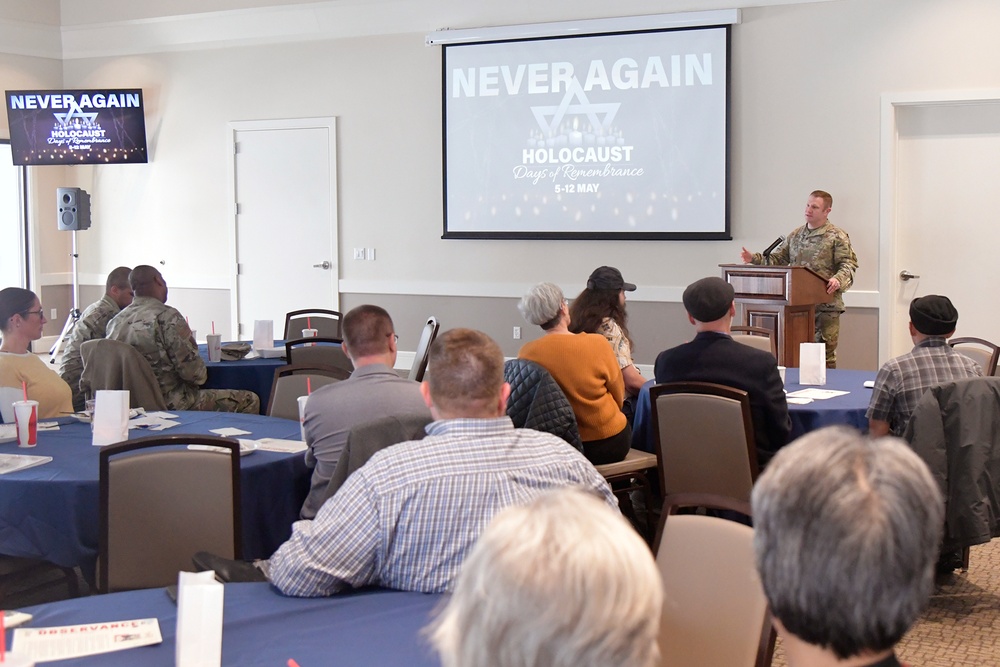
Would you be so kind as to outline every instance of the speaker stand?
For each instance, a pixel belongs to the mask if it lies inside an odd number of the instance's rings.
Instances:
[[[60,334],[49,352],[50,359],[49,364],[55,364],[57,357],[61,351],[62,347],[78,321],[81,315],[79,300],[78,256],[77,245],[77,230],[72,230],[72,251],[70,255],[72,259],[72,286],[73,306],[68,316]]]

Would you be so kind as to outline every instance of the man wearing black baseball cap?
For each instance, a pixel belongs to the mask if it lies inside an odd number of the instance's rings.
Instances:
[[[759,464],[764,465],[779,448],[787,443],[791,428],[787,404],[775,357],[771,354],[734,341],[731,336],[731,326],[735,311],[733,286],[721,278],[708,276],[687,286],[682,298],[689,320],[697,332],[693,340],[660,353],[655,362],[654,370],[656,383],[688,381],[711,382],[748,391]]]
[[[929,295],[912,300],[909,310],[910,319],[909,330],[914,347],[910,352],[887,361],[878,372],[866,416],[869,421],[869,433],[872,438],[889,434],[901,436],[917,403],[929,387],[946,382],[982,375],[982,370],[973,360],[953,350],[946,340],[955,333],[959,313],[947,296]]]

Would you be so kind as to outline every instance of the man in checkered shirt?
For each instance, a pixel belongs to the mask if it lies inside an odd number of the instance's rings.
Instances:
[[[946,340],[955,333],[959,313],[946,296],[928,295],[911,301],[909,331],[915,347],[910,352],[890,360],[881,368],[876,378],[872,396],[866,416],[869,420],[869,434],[874,438],[890,434],[901,437],[917,403],[928,388],[945,382],[983,375],[979,365],[969,358],[953,350]]]
[[[428,592],[449,591],[469,550],[495,514],[509,506],[527,503],[548,489],[573,486],[595,494],[617,510],[617,502],[605,480],[578,451],[554,435],[515,427],[504,413],[510,389],[503,379],[503,355],[498,345],[482,332],[456,328],[441,335],[430,349],[428,380],[422,384],[421,392],[434,418],[423,440],[396,444],[377,453],[322,506],[314,520],[295,522],[292,536],[262,568],[282,594],[307,597],[324,596],[371,584],[402,590]]]

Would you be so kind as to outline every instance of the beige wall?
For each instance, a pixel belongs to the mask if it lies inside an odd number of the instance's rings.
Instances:
[[[530,283],[552,279],[572,294],[579,290],[592,267],[615,264],[639,287],[629,305],[641,363],[687,336],[677,303],[683,287],[696,278],[718,273],[717,263],[736,261],[741,246],[759,248],[801,223],[805,193],[823,187],[836,196],[832,220],[849,230],[861,263],[854,289],[848,294],[842,358],[845,368],[877,365],[879,209],[879,98],[884,92],[1000,88],[1000,43],[992,32],[1000,22],[1000,4],[992,0],[852,0],[745,8],[732,40],[732,242],[694,242],[442,240],[440,80],[440,52],[423,45],[423,34],[446,25],[457,27],[694,9],[716,3],[638,1],[612,6],[597,0],[561,3],[474,4],[435,0],[425,19],[411,18],[406,32],[350,38],[64,60],[61,80],[66,87],[141,86],[145,90],[151,163],[140,166],[78,167],[37,187],[36,223],[40,242],[56,266],[43,263],[44,280],[68,271],[60,235],[49,222],[52,204],[43,202],[56,185],[81,185],[94,195],[94,229],[80,235],[83,282],[98,283],[115,264],[162,263],[172,287],[226,290],[230,281],[226,122],[239,120],[337,115],[342,306],[384,298],[395,312],[403,310],[416,328],[427,313],[438,311],[447,325],[472,324],[497,335],[508,353],[515,347],[509,329],[519,321],[512,304]],[[352,247],[376,247],[376,262],[350,260]],[[0,83],[40,76],[3,68]],[[374,2],[372,13],[399,3]],[[229,318],[228,309],[220,306],[218,319]]]

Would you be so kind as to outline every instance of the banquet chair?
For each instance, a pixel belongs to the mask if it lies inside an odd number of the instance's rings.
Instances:
[[[653,385],[650,389],[651,411],[656,453],[659,459],[661,488],[664,495],[680,493],[709,493],[747,502],[759,471],[748,392],[719,384],[700,382],[677,382]]]
[[[148,362],[137,350],[127,343],[108,339],[95,339],[83,343],[80,348],[83,365],[80,381],[80,391],[86,398],[93,398],[97,390],[129,390],[130,408],[143,408],[147,410],[168,410],[167,406],[163,397],[157,380]]]
[[[919,400],[903,433],[903,438],[925,462],[940,487],[945,499],[945,524],[942,542],[942,554],[961,553],[962,571],[969,569],[970,547],[988,542],[994,537],[1000,536],[1000,500],[997,484],[997,472],[1000,468],[1000,377],[975,377],[945,383],[928,388]]]
[[[984,339],[973,337],[950,338],[949,343],[954,350],[975,361],[981,368],[985,376],[993,376],[997,375],[998,360],[1000,360],[1000,346]]]
[[[409,379],[418,382],[422,381],[427,367],[429,352],[430,348],[436,337],[440,326],[438,320],[432,315],[424,324],[416,350],[412,366],[408,376]]]
[[[301,309],[286,313],[283,335],[284,340],[301,338],[303,329],[312,328],[317,330],[317,336],[329,338],[342,338],[341,327],[342,314],[337,311],[325,309]]]
[[[41,559],[0,555],[0,607],[9,608],[5,603],[10,593],[20,596],[34,595],[41,591],[65,583],[68,597],[75,598],[80,596],[79,581],[76,572],[73,568],[62,567]],[[62,577],[53,579],[51,575],[58,571]]]
[[[648,475],[655,474],[658,464],[657,455],[631,448],[623,460],[612,463],[595,465],[595,469],[602,475],[611,487],[618,500],[622,512],[645,538],[648,543],[653,544],[656,505],[652,488]],[[639,522],[631,494],[634,490],[643,494],[645,521]]]
[[[236,559],[242,556],[240,475],[240,445],[235,439],[198,435],[149,436],[106,446],[99,451],[100,534],[99,543],[98,590],[103,593],[171,585],[176,584],[179,570],[189,571],[193,553],[206,550]],[[211,450],[194,450],[187,446],[211,446]]]
[[[774,332],[765,328],[739,325],[731,327],[731,334],[734,341],[771,353],[777,359],[776,346]]]
[[[662,667],[689,667],[693,665],[708,667],[766,667],[771,664],[776,635],[771,622],[767,601],[756,569],[753,548],[753,529],[746,525],[713,516],[676,513],[683,508],[701,507],[749,515],[751,511],[749,503],[711,494],[678,494],[666,496],[654,549],[657,564],[663,580],[665,601],[659,638]]]
[[[332,497],[352,473],[363,466],[376,453],[390,446],[403,442],[423,439],[426,435],[425,426],[431,422],[432,418],[426,414],[409,414],[391,415],[353,426],[349,431],[345,445],[324,494],[323,502]]]
[[[295,420],[299,420],[298,398],[323,386],[347,379],[350,373],[341,368],[329,366],[291,364],[275,369],[266,415]]]
[[[337,338],[315,337],[290,340],[285,341],[286,359],[289,364],[315,365],[330,366],[344,369],[350,374],[354,369],[353,364],[341,347],[342,340]]]

